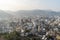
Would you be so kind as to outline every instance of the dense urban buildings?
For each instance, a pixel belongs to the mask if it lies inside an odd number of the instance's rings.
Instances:
[[[60,34],[60,17],[58,16],[53,16],[55,17],[51,16],[53,17],[41,16],[36,16],[34,17],[24,17],[20,19],[18,18],[13,18],[13,20],[7,19],[9,20],[1,20],[0,23],[0,33],[10,33],[14,31],[15,31],[19,32],[21,36],[24,36],[33,35],[37,36],[42,39],[45,40],[48,35],[53,36],[54,40],[56,40],[58,34],[59,36]]]

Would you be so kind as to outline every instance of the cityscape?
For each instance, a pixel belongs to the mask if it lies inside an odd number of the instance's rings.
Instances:
[[[0,0],[0,40],[60,40],[60,0]]]
[[[35,16],[35,17],[26,17],[26,16],[20,19],[18,18],[13,17],[14,20],[10,20],[10,19],[9,20],[2,20],[0,21],[0,34],[3,35],[2,37],[7,37],[8,39],[7,34],[8,36],[10,35],[13,36],[12,38],[12,40],[15,40],[18,39],[18,40],[50,40],[51,39],[51,40],[60,40],[60,38],[59,38],[60,36],[59,35],[60,35],[60,16],[51,16],[51,17],[47,17],[47,16]],[[17,36],[18,38],[15,37],[14,36],[19,35]],[[14,35],[14,33],[19,33]],[[12,35],[11,33],[13,33]],[[49,39],[49,38],[51,38]],[[16,38],[16,39],[15,39]],[[7,39],[6,39],[7,40]],[[10,39],[9,40],[10,40]]]

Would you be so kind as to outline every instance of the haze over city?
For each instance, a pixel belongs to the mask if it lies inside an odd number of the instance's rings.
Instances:
[[[38,9],[45,10],[49,10],[60,11],[60,0],[0,0],[0,10],[8,10],[12,11],[21,10],[31,10]]]
[[[60,0],[0,0],[0,40],[60,40]]]

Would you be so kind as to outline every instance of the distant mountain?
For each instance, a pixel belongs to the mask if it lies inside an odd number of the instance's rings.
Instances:
[[[15,12],[13,11],[4,11],[7,13],[11,15],[15,15]]]
[[[4,11],[0,10],[0,18],[9,18],[11,15]]]
[[[50,16],[60,16],[60,12],[53,11],[45,10],[20,10],[14,13],[19,16],[34,16],[39,15]]]
[[[42,16],[40,15],[45,16],[60,16],[60,12],[53,11],[47,10],[21,10],[13,12],[14,11],[6,11],[0,10],[0,18],[9,18],[14,16],[15,17],[23,18],[21,17],[26,16],[38,16],[36,15]]]

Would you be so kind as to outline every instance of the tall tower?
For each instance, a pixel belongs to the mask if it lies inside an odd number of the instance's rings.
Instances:
[[[38,32],[40,32],[40,29],[41,31],[39,24],[38,26]]]

